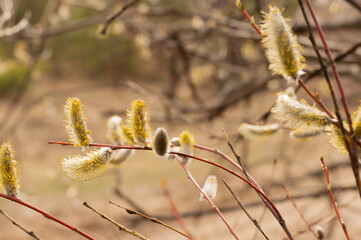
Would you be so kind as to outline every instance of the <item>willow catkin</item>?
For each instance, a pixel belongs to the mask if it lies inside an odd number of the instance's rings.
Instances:
[[[79,155],[67,157],[62,159],[61,163],[62,169],[67,177],[74,181],[80,182],[85,181],[91,180],[98,177],[103,174],[109,165],[112,153],[112,148],[102,148],[100,149],[89,153],[85,156],[81,156]]]
[[[87,127],[86,118],[84,114],[84,110],[82,110],[82,106],[80,98],[73,97],[75,98],[68,98],[64,107],[64,112],[65,120],[64,118],[66,132],[67,132],[69,136],[69,140],[76,146],[81,146],[85,147],[89,145],[92,140],[90,136],[90,132]]]
[[[19,185],[17,163],[15,159],[15,152],[13,149],[12,145],[9,143],[3,143],[1,148],[0,151],[0,180],[2,187],[4,187],[7,195],[11,197],[16,197],[19,191],[20,183]]]
[[[150,141],[150,128],[149,123],[150,119],[149,114],[144,101],[140,99],[136,100],[135,100],[131,103],[131,107],[127,112],[127,120],[129,129],[132,134],[132,135],[137,146],[141,147],[145,147]]]
[[[309,105],[304,100],[298,101],[281,92],[282,93],[277,94],[278,96],[275,106],[270,110],[276,115],[274,115],[276,119],[284,123],[285,126],[293,129],[303,127],[307,130],[307,127],[314,128],[322,128],[330,124],[332,121],[327,114],[321,111],[315,107]]]
[[[289,19],[283,17],[281,11],[277,7],[269,6],[269,13],[263,13],[264,17],[261,26],[262,38],[262,42],[266,50],[266,56],[269,62],[269,69],[275,74],[281,75],[285,80],[297,80],[302,73],[305,66],[303,57],[300,53],[302,50],[289,24]]]
[[[193,146],[195,143],[194,136],[191,134],[190,134],[188,130],[185,130],[184,132],[183,130],[179,137],[180,148],[180,152],[189,155],[193,155]],[[190,164],[191,160],[191,158],[182,156],[181,158],[183,165],[184,163],[187,167]]]
[[[242,123],[238,129],[238,131],[243,138],[251,140],[256,139],[260,140],[269,138],[271,136],[277,132],[280,128],[279,124],[256,125],[255,125],[244,123]]]
[[[203,193],[205,193],[206,196],[211,199],[214,199],[216,195],[218,186],[217,180],[216,176],[211,175],[209,176],[208,176],[205,182],[203,187],[202,188]],[[204,195],[201,193],[200,192],[200,196],[199,201],[204,201],[205,199]]]
[[[169,151],[169,138],[167,132],[164,128],[157,128],[157,129],[154,135],[153,142],[152,144],[154,153],[159,156],[164,157]]]

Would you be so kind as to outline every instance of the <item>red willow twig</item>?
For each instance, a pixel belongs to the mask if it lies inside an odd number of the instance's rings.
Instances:
[[[43,215],[44,217],[56,222],[64,226],[81,235],[86,238],[91,240],[95,240],[95,239],[84,232],[63,221],[42,210],[30,204],[23,201],[18,198],[14,197],[10,197],[4,194],[0,193],[0,197],[5,198],[11,201],[15,202],[33,210]]]
[[[190,172],[187,168],[178,157],[176,159],[186,173],[188,178],[195,186],[198,190],[209,203],[213,209],[219,216],[226,225],[229,230],[234,237],[235,239],[239,240],[238,236],[236,234],[233,229],[220,211],[219,209],[213,202],[210,198],[202,189],[193,177]]]
[[[166,197],[170,205],[172,213],[184,231],[188,234],[189,238],[189,239],[193,240],[193,238],[182,217],[182,216],[177,209],[173,199],[168,189],[167,185],[167,181],[164,177],[162,180],[162,184],[161,185],[164,196]]]
[[[312,232],[312,233],[318,240],[318,236],[310,224],[304,216],[292,198],[289,194],[285,186],[282,186],[283,189],[286,195],[286,196],[288,199],[292,204],[295,209],[296,209],[300,216],[307,226],[310,232]]]
[[[286,233],[290,240],[294,239],[285,224],[285,221],[277,208],[274,204],[250,175],[248,176],[253,182],[250,181],[233,171],[221,165],[203,158],[198,157],[178,152],[171,151],[170,154],[174,154],[179,156],[188,157],[212,165],[225,171],[235,176],[240,179],[246,183],[262,196],[263,200],[266,204],[266,205],[277,220]],[[108,147],[114,149],[126,149],[143,150],[152,151],[152,147],[146,147],[124,146],[120,145],[102,144],[93,143],[89,144],[90,147],[94,146],[99,147]],[[223,153],[217,150],[213,150],[209,148],[203,147],[198,145],[194,145],[194,147],[213,152],[223,157],[233,165],[240,169],[244,170],[229,157]],[[56,144],[65,146],[66,145],[75,145],[69,142],[49,141],[48,144]]]
[[[324,162],[324,158],[322,155],[320,158],[322,164],[323,170],[324,168],[325,175],[328,185],[328,193],[332,201],[333,207],[334,205],[335,212],[342,228],[344,232],[347,239],[350,240],[346,226],[340,215],[337,205],[337,204],[335,201],[334,195],[332,190],[330,181],[329,177],[329,173],[327,168]]]

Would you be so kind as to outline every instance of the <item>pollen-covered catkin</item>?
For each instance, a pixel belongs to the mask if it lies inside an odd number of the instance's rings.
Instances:
[[[192,155],[193,155],[193,146],[195,143],[194,136],[191,134],[190,134],[188,130],[186,130],[182,132],[179,137],[180,148],[180,152],[185,154]],[[190,158],[181,156],[181,159],[184,165],[185,164],[187,166],[190,164],[191,160]]]
[[[353,126],[355,136],[357,139],[361,139],[361,106],[359,106],[357,110],[357,111],[354,112],[352,116],[352,128]]]
[[[1,148],[0,151],[0,170],[1,184],[5,189],[7,195],[11,197],[16,197],[19,191],[20,183],[19,185],[18,174],[17,163],[15,160],[15,152],[13,149],[12,145],[9,143],[3,143]]]
[[[149,114],[144,101],[140,99],[136,100],[135,100],[131,103],[131,107],[127,112],[127,119],[130,132],[131,132],[135,142],[137,146],[141,147],[145,147],[149,143],[150,137],[150,128],[149,123],[150,119]]]
[[[342,153],[346,155],[348,155],[348,151],[345,142],[342,132],[340,128],[334,125],[330,125],[325,128],[325,132],[327,136],[329,139],[330,144],[337,149]],[[351,140],[349,136],[345,135],[347,141],[349,146],[351,146]],[[346,130],[349,130],[347,126],[348,125],[344,123],[344,126]]]
[[[153,140],[153,151],[159,156],[164,157],[169,151],[169,140],[167,132],[164,128],[158,128],[155,133]]]
[[[102,148],[100,149],[89,153],[85,156],[81,156],[79,155],[63,158],[61,162],[63,171],[67,177],[74,181],[80,182],[85,181],[91,180],[98,177],[103,174],[109,165],[112,153],[112,148]]]
[[[277,94],[278,96],[275,107],[270,110],[275,114],[275,118],[280,121],[283,122],[286,127],[293,129],[303,127],[307,130],[307,127],[314,128],[322,128],[328,125],[332,122],[328,115],[315,107],[308,105],[304,100],[298,101],[281,92],[282,93]]]
[[[264,13],[264,19],[261,24],[262,42],[266,50],[266,56],[269,62],[269,68],[273,73],[281,75],[285,80],[297,80],[302,73],[305,66],[303,57],[300,53],[302,50],[289,24],[289,19],[283,17],[281,11],[277,7],[269,6],[269,13]]]
[[[69,136],[69,140],[76,146],[81,146],[85,147],[89,145],[92,140],[90,136],[90,132],[87,127],[86,118],[83,111],[81,102],[79,98],[73,97],[75,98],[68,98],[64,106],[64,110],[65,120],[64,118],[66,132],[67,132]]]
[[[217,191],[218,185],[216,177],[217,176],[211,175],[209,176],[208,176],[202,189],[202,190],[206,195],[208,197],[211,199],[214,199],[216,195]],[[201,201],[205,200],[205,198],[203,194],[201,192],[200,195],[199,201]]]

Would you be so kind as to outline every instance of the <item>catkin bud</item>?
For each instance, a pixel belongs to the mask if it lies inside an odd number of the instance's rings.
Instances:
[[[202,189],[202,190],[210,199],[214,199],[216,195],[218,186],[216,176],[211,175],[209,176],[208,176]],[[204,195],[201,192],[200,195],[199,201],[204,201],[205,199]]]
[[[113,144],[123,144],[123,132],[121,124],[122,124],[122,120],[120,116],[115,115],[111,117],[110,117],[107,122],[107,137],[110,143]]]
[[[243,138],[248,139],[260,139],[258,140],[266,139],[271,136],[278,131],[280,127],[279,124],[258,125],[253,125],[244,123],[242,123],[238,129],[238,131]]]
[[[63,158],[61,164],[62,164],[62,168],[66,176],[74,181],[80,182],[85,181],[91,180],[98,177],[103,174],[109,165],[112,153],[112,148],[102,148],[87,154],[87,156],[81,156],[77,155],[71,157]]]
[[[192,155],[193,155],[193,146],[195,142],[194,137],[192,134],[190,134],[188,130],[186,130],[182,132],[179,137],[180,147],[180,152],[185,154]],[[183,164],[185,164],[187,166],[190,164],[191,160],[190,158],[186,157],[181,157]]]
[[[167,132],[164,128],[158,128],[155,133],[153,140],[153,151],[159,156],[164,157],[169,151],[169,140]]]
[[[68,98],[64,106],[65,124],[65,129],[69,136],[69,140],[76,146],[80,146],[87,147],[91,142],[90,132],[87,127],[86,118],[83,111],[80,99],[75,97],[76,98]]]
[[[323,227],[317,225],[315,229],[317,236],[318,240],[323,240],[325,239],[325,235]]]
[[[326,113],[321,111],[315,107],[309,105],[304,100],[298,101],[291,98],[287,95],[281,92],[281,93],[277,94],[278,96],[275,107],[271,108],[271,112],[275,113],[275,118],[282,122],[285,122],[285,126],[293,129],[303,127],[308,128],[306,127],[315,128],[322,128],[330,124],[331,120]]]
[[[117,149],[119,150],[114,150],[112,155],[111,158],[110,163],[113,165],[118,166],[134,154],[134,150],[132,149]]]
[[[9,143],[3,143],[3,144],[0,150],[0,170],[1,184],[5,189],[7,195],[11,197],[16,197],[18,193],[20,185],[18,179],[18,171],[17,167],[16,167],[18,163],[15,160],[15,152],[13,149],[12,145]]]
[[[150,119],[148,111],[146,108],[146,104],[143,100],[137,99],[139,100],[134,100],[131,104],[131,108],[129,109],[127,113],[128,119],[128,124],[130,132],[131,132],[135,142],[139,147],[144,147],[149,143],[150,131],[149,123]]]
[[[262,42],[266,50],[266,56],[269,62],[269,69],[274,73],[280,75],[287,80],[297,80],[299,76],[303,74],[303,69],[305,66],[303,57],[300,53],[302,49],[297,41],[296,37],[289,26],[289,19],[283,17],[281,11],[276,7],[269,6],[269,13],[264,13],[264,19],[260,27],[263,35]]]

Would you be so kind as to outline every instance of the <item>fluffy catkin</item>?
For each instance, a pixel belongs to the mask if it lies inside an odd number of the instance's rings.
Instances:
[[[117,149],[119,150],[114,150],[110,160],[110,163],[114,166],[120,166],[121,164],[122,163],[129,158],[134,154],[134,150],[132,149]]]
[[[148,111],[146,108],[146,104],[143,100],[137,99],[139,100],[135,100],[131,103],[131,107],[127,112],[127,118],[129,129],[132,134],[132,135],[137,146],[141,147],[145,147],[149,143],[150,135],[150,128],[149,123],[150,119]]]
[[[167,132],[164,128],[158,128],[155,133],[153,140],[153,151],[159,156],[164,157],[169,151],[169,140]]]
[[[90,136],[90,132],[87,127],[86,118],[82,109],[81,102],[79,98],[73,97],[75,98],[68,98],[64,107],[64,112],[65,120],[64,118],[66,132],[67,132],[69,136],[69,140],[76,146],[80,146],[87,147],[92,140]]]
[[[122,120],[120,116],[115,115],[111,117],[110,117],[107,122],[107,134],[106,136],[110,143],[112,144],[116,144],[120,145],[123,144],[124,141],[122,125]]]
[[[269,69],[274,73],[280,75],[287,80],[296,80],[303,72],[305,66],[303,57],[300,53],[302,49],[297,41],[296,37],[289,26],[289,19],[283,17],[281,11],[276,7],[269,6],[269,13],[264,13],[264,19],[260,27],[263,36],[262,41],[263,44],[266,49],[266,56],[269,62]]]
[[[248,123],[242,123],[238,129],[238,131],[243,138],[251,140],[255,139],[259,139],[260,140],[269,138],[271,136],[278,131],[280,127],[279,124],[256,125],[246,124]]]
[[[63,158],[61,163],[62,165],[62,169],[67,177],[74,181],[80,182],[85,181],[91,180],[98,177],[103,174],[109,165],[112,153],[112,148],[102,148],[100,149],[89,153],[85,156],[79,156],[79,155]]]
[[[216,176],[211,175],[209,176],[208,176],[202,189],[202,190],[210,199],[214,199],[216,195],[217,191],[218,185],[217,181]],[[200,195],[199,201],[201,201],[205,200],[205,198],[203,194],[201,192]]]
[[[322,128],[330,124],[331,120],[326,113],[321,111],[315,107],[309,105],[304,100],[298,101],[281,92],[278,96],[275,107],[270,110],[275,114],[275,118],[280,121],[283,122],[286,127],[293,129],[303,127],[307,130],[307,127],[314,128]]]
[[[17,163],[15,160],[15,152],[13,149],[12,145],[9,143],[3,143],[3,144],[0,150],[0,170],[1,184],[5,189],[7,195],[11,197],[16,197],[19,191],[20,183],[19,185],[18,174]]]
[[[188,130],[186,130],[182,132],[179,137],[180,148],[180,152],[185,154],[192,155],[193,155],[193,146],[195,143],[194,136],[191,134],[190,134]],[[186,157],[181,157],[183,164],[185,164],[187,166],[190,164],[191,160],[190,158]]]

